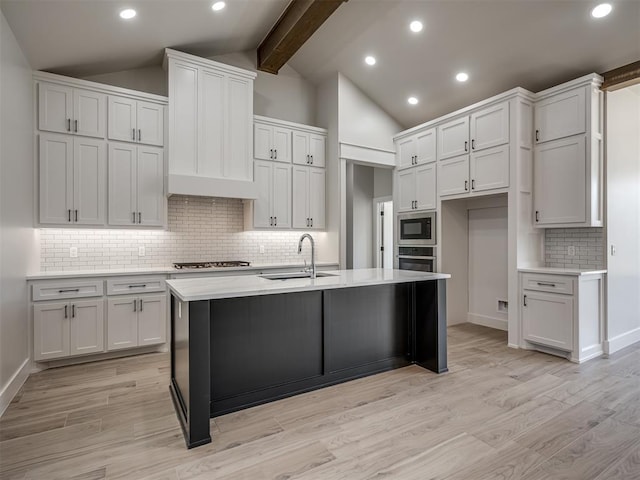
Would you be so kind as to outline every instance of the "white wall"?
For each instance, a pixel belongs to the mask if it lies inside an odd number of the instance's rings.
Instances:
[[[384,168],[374,168],[374,197],[391,197],[393,193],[393,170]]]
[[[611,353],[640,339],[640,85],[638,85],[607,93],[606,135],[607,159],[607,228],[608,260],[607,289],[608,321],[606,349]],[[615,245],[617,255],[611,255],[611,245]]]
[[[3,15],[0,14],[0,209],[0,414],[25,380],[28,372],[29,345],[26,274],[30,271],[37,269],[38,258],[33,220],[33,88],[31,69]]]
[[[313,125],[316,117],[316,88],[288,65],[284,65],[277,76],[258,71],[254,84],[254,114],[305,124]],[[166,96],[168,91],[167,74],[160,66],[151,67],[92,76],[84,78],[87,80]],[[211,57],[212,60],[250,70],[256,71],[256,53],[247,51]]]
[[[351,268],[373,268],[373,209],[374,187],[374,169],[370,167],[358,165],[353,165],[353,193],[352,216],[352,246],[351,244],[353,262]]]

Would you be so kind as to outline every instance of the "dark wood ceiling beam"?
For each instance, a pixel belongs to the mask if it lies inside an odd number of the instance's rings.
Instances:
[[[259,70],[274,74],[278,73],[279,69],[286,63],[312,35],[333,13],[339,6],[348,0],[292,0],[282,15],[259,46],[257,52],[257,65]]]
[[[640,76],[640,60],[632,63],[606,72],[602,74],[604,81],[602,87],[603,90],[614,90],[628,86],[639,82]]]

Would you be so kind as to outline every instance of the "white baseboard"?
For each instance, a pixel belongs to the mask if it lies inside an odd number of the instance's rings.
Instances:
[[[508,331],[508,321],[506,320],[496,318],[477,314],[468,313],[468,322],[474,324],[505,331]]]
[[[22,386],[24,384],[30,373],[30,359],[27,358],[10,379],[0,393],[0,416],[2,416],[9,405]]]
[[[612,338],[604,342],[604,352],[608,355],[612,354],[628,346],[640,341],[640,327],[630,331]]]

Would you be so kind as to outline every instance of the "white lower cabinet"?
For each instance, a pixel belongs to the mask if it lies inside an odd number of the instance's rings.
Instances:
[[[107,301],[107,347],[109,351],[164,343],[166,339],[166,295],[161,293],[156,295],[124,296],[109,297]]]
[[[34,304],[34,357],[36,361],[41,361],[104,351],[104,327],[103,298],[77,301],[73,300],[65,302],[42,302]]]
[[[573,276],[538,273],[521,273],[521,307],[522,335],[525,347],[529,346],[546,352],[564,356],[574,362],[581,362],[602,354],[603,350],[603,273]]]

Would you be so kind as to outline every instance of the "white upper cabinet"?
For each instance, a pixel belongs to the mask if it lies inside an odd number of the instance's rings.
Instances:
[[[253,228],[290,228],[292,211],[291,206],[291,166],[281,163],[269,161],[255,160],[254,165],[254,176],[258,191],[258,197],[253,203]]]
[[[438,126],[438,140],[437,144],[438,150],[438,159],[441,160],[465,154],[469,152],[469,117],[465,116],[460,118],[453,120]]]
[[[38,87],[38,129],[46,131],[104,138],[105,134],[105,94],[53,83],[39,82]]]
[[[471,114],[470,121],[471,151],[477,151],[509,143],[509,106],[508,101],[500,104],[486,108]]]
[[[470,169],[471,189],[472,193],[487,191],[495,189],[504,188],[509,186],[509,145],[502,145],[493,148],[471,153],[470,158]]]
[[[292,133],[291,129],[263,123],[254,122],[254,159],[271,160],[287,163],[291,163],[292,139]]]
[[[103,225],[105,220],[106,156],[106,146],[104,141],[87,138],[73,138],[72,136],[41,133],[39,140],[39,205],[41,224],[69,225]]]
[[[164,225],[165,209],[164,182],[164,157],[162,149],[154,147],[146,147],[140,146],[137,150],[137,182],[136,186],[137,198],[138,224],[145,226],[160,226]]]
[[[326,174],[324,169],[320,168],[301,166],[293,166],[293,229],[305,229],[309,228],[320,229],[325,229],[325,202]]]
[[[164,109],[163,105],[110,95],[108,102],[108,138],[111,140],[126,141],[160,146],[164,145]]]
[[[533,159],[534,201],[534,213],[533,224],[538,227],[598,227],[603,225],[603,94],[599,89],[602,79],[599,75],[592,74],[542,92],[534,107],[535,115],[535,142]]]
[[[418,133],[407,138],[402,139],[397,141],[398,161],[398,168],[401,169],[421,164],[435,162],[436,160],[436,129],[432,128],[425,131]]]
[[[399,203],[398,208],[398,212],[417,210],[428,210],[437,208],[436,199],[436,164],[432,164],[422,165],[399,172],[397,176],[398,200]]]
[[[469,193],[470,189],[469,174],[469,154],[456,157],[438,162],[438,183],[440,196],[455,195]]]
[[[326,163],[325,157],[326,143],[326,135],[293,130],[293,163],[300,165],[312,165],[318,167],[324,167]]]
[[[254,154],[253,111],[253,83],[256,73],[198,57],[167,49],[169,80],[169,193],[230,196],[241,198],[248,189],[254,194],[252,163]],[[242,186],[237,182],[246,182]]]
[[[583,87],[551,96],[535,103],[534,116],[535,139],[536,143],[541,143],[579,134],[585,133],[586,129],[586,89]]]

